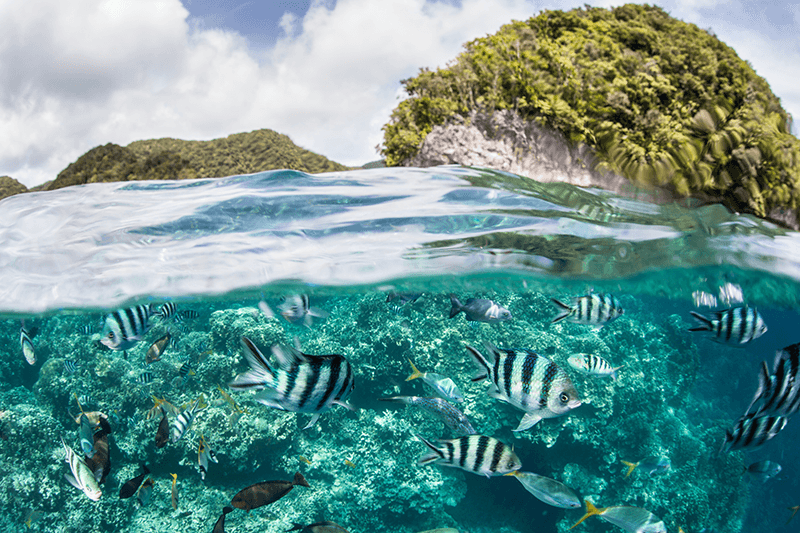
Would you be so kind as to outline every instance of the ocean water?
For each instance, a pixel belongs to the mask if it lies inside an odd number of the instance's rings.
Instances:
[[[453,379],[465,398],[457,405],[478,432],[512,446],[526,471],[556,479],[599,507],[626,505],[649,510],[672,532],[792,531],[791,507],[800,505],[797,477],[799,428],[794,420],[762,447],[719,453],[726,432],[746,410],[756,389],[762,360],[771,366],[776,350],[800,342],[800,235],[752,217],[733,214],[720,206],[664,205],[482,169],[443,167],[431,169],[375,169],[316,175],[279,171],[212,180],[99,184],[17,196],[0,201],[0,524],[4,530],[70,532],[211,531],[222,511],[243,488],[262,481],[291,480],[299,470],[308,482],[268,506],[227,514],[226,531],[280,531],[328,520],[351,532],[414,533],[444,527],[467,533],[564,532],[584,515],[584,509],[563,509],[543,504],[511,476],[488,477],[455,468],[417,463],[428,450],[417,435],[432,441],[457,437],[441,421],[417,407],[379,400],[396,396],[437,396],[421,379],[406,381],[412,366]],[[248,368],[240,341],[244,335],[268,356],[273,345],[298,346],[308,355],[341,354],[352,366],[355,382],[349,409],[335,404],[310,429],[311,414],[282,411],[259,403],[254,392],[233,390],[228,384]],[[485,343],[508,349],[533,350],[567,373],[582,402],[581,407],[513,433],[525,412],[490,396],[488,381],[478,379],[467,345],[486,353]],[[110,470],[97,503],[64,480],[69,470],[61,440],[80,454],[78,398],[83,409],[108,415]],[[688,331],[698,323],[690,315],[741,306],[758,309],[769,330],[741,347],[715,342],[711,334]],[[109,313],[141,304],[155,312],[166,302],[175,303],[175,316],[151,315],[140,339],[125,350],[109,350],[102,342]],[[564,321],[552,324],[559,310],[552,300],[612,294],[625,313],[601,327]],[[180,410],[202,395],[206,404],[182,439],[158,449],[154,441],[161,414],[148,417],[156,396]],[[451,297],[491,299],[513,315],[499,323],[469,322],[462,313],[450,319]],[[577,373],[566,361],[576,353],[596,354],[620,369],[616,380]],[[139,474],[145,463],[155,484],[148,502],[119,498],[120,487]],[[652,455],[670,460],[669,472],[651,476],[638,468],[627,478],[624,461],[638,462]],[[296,295],[307,295],[316,316],[291,322],[280,314]],[[762,459],[780,463],[782,472],[765,483],[744,472],[747,466]],[[198,441],[201,435],[218,457],[202,480],[198,468]],[[169,331],[172,340],[157,362],[146,363],[147,349]],[[592,516],[572,531],[623,531]],[[23,326],[37,359],[27,363],[20,343]],[[392,293],[422,295],[403,305]],[[177,510],[172,503],[173,477],[177,473]]]

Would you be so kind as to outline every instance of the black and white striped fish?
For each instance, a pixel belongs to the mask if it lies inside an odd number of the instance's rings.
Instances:
[[[443,398],[433,398],[413,396],[395,396],[397,397],[378,398],[382,401],[398,402],[418,407],[443,421],[448,428],[456,435],[467,435],[476,433],[469,419],[459,409]]]
[[[179,369],[179,374],[182,379],[186,381],[190,375],[194,375],[193,367],[193,363],[190,361],[185,361]]]
[[[534,426],[540,419],[560,416],[581,405],[577,392],[565,371],[554,362],[529,350],[501,350],[486,342],[489,357],[485,357],[476,349],[468,345],[467,347],[479,369],[472,381],[479,381],[488,378],[494,386],[489,392],[490,396],[506,402],[526,412],[518,427],[513,431],[522,431]]]
[[[303,319],[304,326],[311,327],[313,319],[312,317],[327,318],[329,313],[309,305],[309,297],[306,295],[294,295],[286,298],[278,307],[281,315],[288,321],[293,323]]]
[[[180,440],[192,424],[198,412],[202,409],[200,406],[203,396],[201,395],[188,407],[178,415],[172,425],[171,437],[170,442],[173,444]]]
[[[694,332],[708,332],[713,334],[712,340],[721,343],[737,345],[743,345],[763,335],[768,329],[762,317],[755,308],[745,306],[714,312],[711,319],[692,311],[691,315],[701,324],[688,330]]]
[[[438,445],[431,443],[420,435],[416,435],[430,450],[419,457],[418,462],[420,466],[431,464],[436,464],[458,468],[480,475],[484,475],[488,478],[494,475],[502,475],[517,470],[522,466],[520,460],[511,447],[498,440],[491,437],[480,435],[469,435],[450,440],[437,440]]]
[[[74,373],[77,369],[77,365],[74,360],[70,360],[66,359],[68,360],[64,360],[64,366],[65,370],[69,373]]]
[[[164,320],[168,320],[176,316],[177,310],[177,304],[173,302],[166,302],[159,307],[156,313]]]
[[[149,320],[152,314],[150,307],[145,305],[140,305],[129,308],[113,311],[106,316],[100,342],[112,350],[127,350],[141,340],[150,327]]]
[[[800,407],[800,343],[782,348],[776,354],[772,374],[768,371],[767,363],[762,361],[762,365],[759,374],[759,386],[746,412],[751,413],[751,409],[755,406],[754,415],[767,414],[773,414],[783,416],[788,416],[797,412]]]
[[[575,323],[596,326],[602,326],[621,316],[624,312],[617,298],[609,294],[590,294],[573,299],[571,306],[551,297],[551,301],[562,311],[560,315],[556,316],[551,323],[557,323],[563,320]]]
[[[603,377],[610,376],[612,380],[616,380],[616,371],[623,367],[612,367],[606,360],[599,356],[592,354],[576,354],[568,358],[568,364],[574,369],[582,373],[590,375]]]
[[[149,385],[153,380],[153,374],[147,371],[142,373],[136,378],[136,382],[140,384],[141,385]]]
[[[200,435],[198,443],[198,463],[201,479],[204,480],[207,472],[209,459],[214,463],[218,463],[215,452],[209,447],[202,435]]]
[[[313,355],[305,354],[294,348],[278,345],[272,346],[272,352],[277,360],[277,367],[272,366],[267,359],[249,339],[242,337],[241,342],[250,370],[237,376],[229,385],[233,389],[246,390],[264,390],[256,396],[256,400],[270,407],[293,412],[312,413],[313,417],[304,429],[314,425],[322,412],[327,411],[335,404],[352,409],[346,402],[354,388],[354,375],[350,363],[341,355]]]
[[[788,420],[786,417],[774,416],[763,416],[755,417],[751,415],[746,415],[737,421],[733,428],[726,430],[725,438],[722,446],[720,452],[724,452],[730,450],[757,448],[776,436],[785,426]]]

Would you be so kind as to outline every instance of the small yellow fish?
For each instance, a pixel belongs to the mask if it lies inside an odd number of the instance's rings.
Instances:
[[[178,492],[176,483],[177,479],[177,474],[172,474],[170,474],[173,478],[171,494],[171,501],[173,509],[177,511],[178,505]]]
[[[230,395],[225,391],[218,385],[218,389],[222,397],[230,406],[233,411],[237,413],[245,413],[249,414],[246,408],[241,408]]]
[[[308,465],[312,465],[312,462],[304,456],[300,455],[299,458],[300,461]]]
[[[344,462],[345,465],[351,468],[355,468],[356,466],[355,464],[348,459],[345,459]]]
[[[43,515],[43,513],[37,510],[31,510],[27,516],[24,522],[27,527],[30,528],[32,527],[32,524],[39,520]]]

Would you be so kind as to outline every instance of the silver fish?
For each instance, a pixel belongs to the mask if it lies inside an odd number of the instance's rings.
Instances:
[[[561,508],[573,509],[582,507],[582,502],[574,491],[559,481],[533,473],[517,470],[505,475],[515,476],[525,489],[541,501],[549,505]]]
[[[558,417],[581,405],[577,392],[565,371],[548,359],[528,350],[499,350],[487,342],[485,345],[490,355],[486,358],[477,350],[470,346],[466,346],[479,369],[473,381],[488,379],[494,385],[489,393],[492,397],[506,402],[526,412],[518,427],[513,431],[522,431],[528,429],[544,418]]]
[[[746,470],[751,477],[763,483],[779,474],[782,470],[781,465],[772,461],[764,460],[752,464],[745,468]]]
[[[334,405],[340,405],[352,409],[346,402],[354,388],[354,375],[350,363],[341,355],[313,355],[305,354],[294,348],[277,345],[272,347],[272,352],[277,360],[277,367],[272,366],[267,359],[249,339],[242,337],[241,342],[250,370],[238,376],[228,385],[232,388],[242,390],[264,390],[256,396],[256,400],[270,407],[291,412],[312,413],[313,417],[305,428],[313,426],[322,412],[329,410]]]
[[[288,321],[293,323],[303,319],[304,326],[311,327],[313,319],[312,317],[325,318],[330,314],[317,308],[309,306],[309,299],[307,295],[294,295],[286,298],[279,306],[280,314]]]
[[[100,342],[112,350],[126,350],[132,347],[141,340],[150,327],[149,320],[152,313],[150,307],[145,305],[139,305],[130,308],[113,311],[106,316]]]
[[[597,509],[590,501],[586,500],[587,513],[573,526],[573,528],[591,516],[597,516],[601,519],[617,526],[630,533],[667,533],[666,527],[663,521],[649,511],[643,508],[627,506],[615,506]]]
[[[446,400],[441,398],[432,398],[412,396],[396,396],[398,397],[378,398],[383,401],[397,402],[415,406],[420,408],[443,421],[447,427],[457,435],[468,435],[476,433],[468,418],[457,408]]]
[[[649,476],[660,475],[664,474],[670,471],[671,467],[671,463],[668,458],[657,456],[652,456],[635,463],[626,461],[622,461],[628,468],[625,477],[629,477],[632,472],[637,468]]]
[[[590,294],[573,299],[571,306],[553,298],[550,300],[563,312],[554,318],[551,323],[557,323],[563,320],[580,324],[595,326],[602,326],[612,321],[621,316],[624,312],[618,300],[613,296],[609,294]]]
[[[778,416],[760,416],[758,417],[747,415],[738,420],[732,429],[726,430],[725,438],[722,446],[720,452],[747,448],[752,449],[760,446],[777,435],[785,426],[787,422],[787,418]]]
[[[762,317],[755,308],[743,306],[715,312],[711,319],[692,311],[691,315],[701,324],[688,330],[692,332],[708,332],[713,334],[712,340],[721,343],[737,345],[743,345],[763,335],[768,329]]]
[[[609,376],[615,381],[617,376],[616,371],[623,367],[612,367],[606,360],[599,356],[592,354],[576,354],[568,358],[567,363],[574,369],[582,373],[594,376],[603,377]]]
[[[441,396],[446,399],[459,403],[464,400],[463,394],[452,379],[437,373],[423,372],[419,371],[411,360],[412,359],[408,359],[412,369],[412,374],[405,381],[409,381],[420,378]]]
[[[84,414],[80,414],[80,428],[79,432],[82,450],[87,457],[93,458],[95,454],[94,441],[94,435],[93,426],[88,417]]]
[[[23,354],[25,359],[29,365],[34,365],[37,361],[35,352],[33,346],[31,337],[23,326],[20,330],[20,342]]]
[[[470,298],[463,304],[458,300],[456,296],[450,295],[451,307],[449,318],[453,318],[463,311],[466,316],[466,320],[471,322],[475,321],[491,323],[495,323],[508,320],[512,318],[511,312],[491,300]]]
[[[84,462],[70,447],[66,445],[62,439],[61,441],[66,453],[65,461],[69,464],[70,468],[71,474],[65,474],[65,479],[72,485],[82,491],[89,498],[94,501],[98,501],[103,494],[98,485],[94,475]]]
[[[419,457],[418,462],[420,466],[431,464],[436,464],[458,468],[488,477],[495,475],[502,475],[521,468],[521,462],[511,447],[491,437],[480,435],[470,435],[450,440],[439,440],[436,446],[419,435],[415,435],[431,450]]]

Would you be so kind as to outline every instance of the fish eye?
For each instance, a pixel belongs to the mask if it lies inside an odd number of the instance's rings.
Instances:
[[[559,398],[562,403],[567,403],[569,400],[569,395],[566,393],[561,393]]]
[[[114,338],[114,334],[113,332],[109,332],[107,337],[110,339],[113,339]]]

